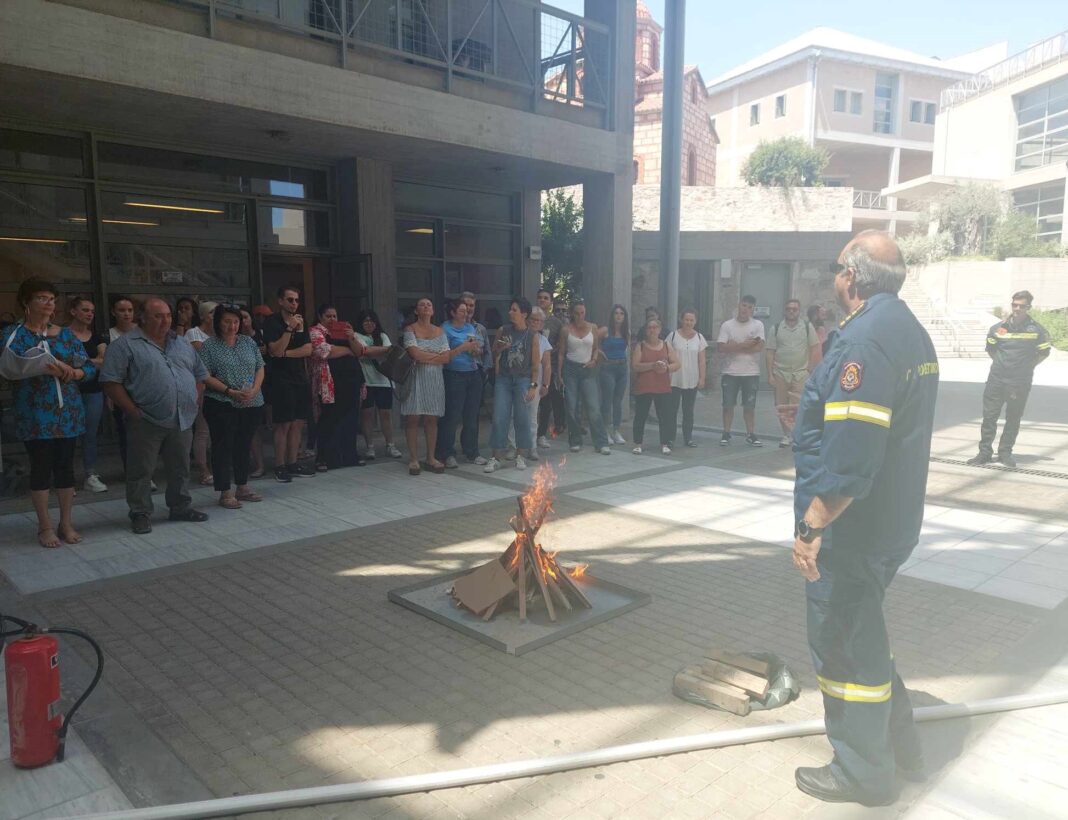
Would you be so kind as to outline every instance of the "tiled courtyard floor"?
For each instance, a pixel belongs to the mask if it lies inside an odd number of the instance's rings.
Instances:
[[[803,588],[783,545],[783,480],[790,471],[785,452],[707,448],[670,457],[567,455],[555,519],[542,532],[545,548],[591,564],[590,572],[652,594],[650,605],[520,657],[507,656],[387,601],[388,590],[487,560],[507,547],[519,472],[509,468],[489,477],[470,467],[443,477],[408,478],[396,463],[316,477],[301,487],[266,487],[278,499],[248,510],[259,543],[146,567],[119,563],[87,584],[57,583],[31,596],[0,592],[4,611],[36,610],[49,622],[77,625],[100,639],[109,653],[105,688],[75,725],[117,786],[137,805],[344,782],[551,755],[634,741],[819,717],[822,711],[803,636]],[[828,811],[795,790],[793,768],[827,760],[827,741],[818,737],[652,759],[559,775],[284,813],[284,817],[800,817]],[[1034,637],[1058,610],[906,575],[895,580],[886,605],[896,660],[919,705],[958,700],[980,685],[1011,650]],[[711,645],[776,652],[799,674],[805,689],[800,700],[780,710],[741,718],[683,703],[671,695],[672,674]],[[997,474],[999,506],[968,500],[973,475],[951,465],[933,465],[931,504],[971,511],[958,526],[981,533],[973,512],[1064,528],[1068,523],[1036,508],[1037,485],[1052,499],[1065,488],[1047,479]],[[278,511],[316,521],[380,512],[388,507],[401,513],[396,519],[316,532],[277,520]],[[211,507],[211,526],[166,540],[197,548],[235,541],[224,512]],[[766,533],[722,514],[764,498]],[[118,518],[86,544],[131,543]],[[931,760],[938,767],[960,752],[967,727],[950,728],[950,751]],[[892,813],[912,808],[921,792],[912,786]],[[134,551],[167,552],[166,545],[133,543]],[[125,744],[147,751],[131,766]],[[660,497],[670,510],[641,508]],[[179,526],[158,523],[160,536]],[[0,817],[24,816],[12,807]]]

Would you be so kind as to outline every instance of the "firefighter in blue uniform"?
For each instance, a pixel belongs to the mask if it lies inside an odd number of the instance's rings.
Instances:
[[[824,701],[826,728],[835,755],[829,766],[797,769],[794,776],[800,790],[826,801],[886,805],[898,796],[896,776],[922,779],[923,758],[906,689],[895,670],[882,609],[885,590],[918,541],[922,520],[938,380],[938,361],[928,334],[897,294],[905,278],[905,265],[895,242],[887,233],[866,231],[853,238],[834,265],[836,295],[847,317],[827,341],[824,359],[807,381],[797,412],[794,439],[796,474],[794,564],[806,579],[808,639]]]
[[[1034,367],[1050,355],[1051,342],[1048,332],[1028,315],[1034,300],[1032,294],[1025,290],[1013,294],[1011,303],[1012,311],[1009,318],[991,327],[987,338],[986,351],[993,361],[983,395],[983,417],[978,454],[967,461],[971,465],[980,465],[994,460],[993,444],[1001,411],[1005,407],[1005,425],[998,445],[997,460],[1009,467],[1016,467],[1017,463],[1012,453],[1018,434],[1020,424],[1032,383]]]

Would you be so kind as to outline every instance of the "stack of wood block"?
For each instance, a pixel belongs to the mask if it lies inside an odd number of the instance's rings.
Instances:
[[[766,662],[747,655],[712,649],[707,651],[699,663],[688,667],[676,674],[674,681],[674,693],[685,700],[707,703],[732,713],[743,716],[748,715],[751,709],[751,698],[763,699],[768,694],[770,665]]]

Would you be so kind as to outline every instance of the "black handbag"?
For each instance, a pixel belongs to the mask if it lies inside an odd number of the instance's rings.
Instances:
[[[379,371],[398,386],[405,384],[411,375],[415,362],[404,347],[397,345],[392,345],[385,354],[375,362]]]

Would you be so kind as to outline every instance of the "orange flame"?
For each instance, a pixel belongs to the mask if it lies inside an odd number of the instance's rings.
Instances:
[[[587,564],[580,564],[572,567],[567,571],[569,576],[573,579],[579,579],[585,576],[587,570],[589,565]]]

